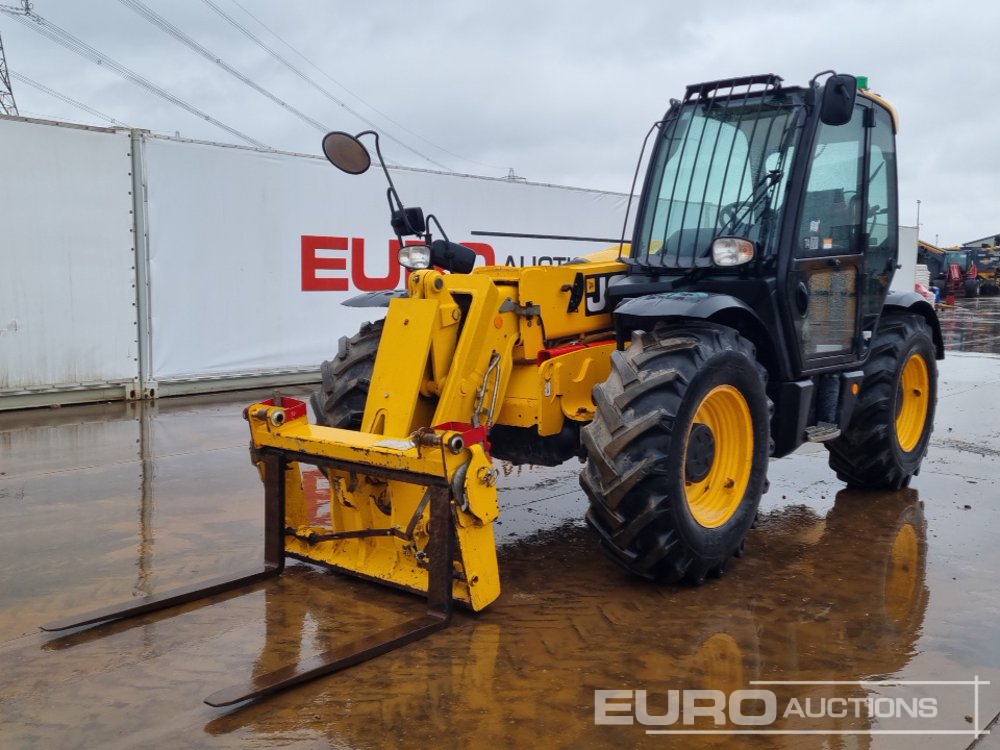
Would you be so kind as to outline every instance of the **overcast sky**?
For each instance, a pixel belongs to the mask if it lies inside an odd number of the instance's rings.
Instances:
[[[949,245],[1000,232],[1000,149],[998,145],[1000,62],[994,31],[1000,28],[1000,3],[870,1],[811,3],[801,0],[682,2],[595,2],[591,0],[534,2],[336,2],[313,0],[210,0],[326,90],[329,96],[306,82],[218,15],[204,0],[144,0],[149,7],[222,60],[302,113],[330,128],[355,131],[368,127],[358,114],[438,164],[459,172],[504,176],[509,168],[529,180],[627,192],[644,133],[688,83],[770,71],[800,85],[824,68],[869,76],[872,88],[890,100],[900,113],[899,150],[901,223],[915,225],[919,198],[922,239]],[[229,126],[277,149],[317,154],[322,133],[145,20],[119,0],[34,0],[35,12],[135,72]],[[239,143],[235,137],[0,14],[0,29],[10,69],[129,125],[199,139]],[[15,78],[14,93],[22,115],[107,124]],[[390,162],[437,168],[397,142],[384,143]],[[0,5],[20,5],[20,0],[0,0]]]

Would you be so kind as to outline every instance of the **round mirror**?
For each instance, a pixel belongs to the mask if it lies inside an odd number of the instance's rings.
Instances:
[[[371,164],[371,158],[365,146],[355,137],[347,133],[339,131],[327,133],[322,142],[323,152],[328,160],[336,167],[349,174],[361,174],[368,170]]]

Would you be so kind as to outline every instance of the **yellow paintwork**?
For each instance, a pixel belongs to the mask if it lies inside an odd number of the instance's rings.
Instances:
[[[712,431],[715,445],[714,461],[706,477],[701,482],[685,482],[685,494],[691,514],[698,523],[707,528],[716,528],[727,522],[737,510],[744,497],[751,473],[753,449],[753,423],[746,400],[738,389],[729,385],[721,385],[712,389],[700,403],[691,424],[704,424]],[[687,455],[685,446],[684,462],[686,466]]]
[[[461,570],[472,573],[468,579],[454,581],[453,598],[479,610],[499,596],[499,579],[495,556],[492,522],[496,517],[496,482],[473,470],[483,463],[482,449],[477,445],[456,455],[442,446],[423,447],[406,440],[309,424],[305,416],[275,426],[270,416],[281,408],[256,404],[249,409],[254,447],[278,449],[350,463],[352,470],[331,469],[324,473],[329,483],[330,524],[318,525],[304,491],[301,466],[291,462],[286,475],[286,524],[299,535],[285,535],[287,552],[349,572],[419,592],[427,590],[427,571],[419,557],[427,543],[429,513],[424,509],[414,530],[413,542],[390,536],[344,539],[311,543],[297,536],[369,529],[407,529],[430,481],[451,481],[461,465],[473,461],[464,485],[469,511],[462,511],[460,501],[451,504],[457,523],[457,558]],[[410,471],[414,481],[386,480],[365,472],[366,468]],[[442,432],[445,440],[455,432]]]
[[[593,385],[605,381],[610,372],[610,358],[616,344],[610,342],[567,353],[545,361],[540,366],[535,363],[516,365],[497,421],[501,424],[523,427],[537,427],[540,435],[544,436],[557,434],[562,430],[564,418],[589,422],[595,413],[592,395]]]
[[[885,108],[891,116],[893,124],[894,132],[898,134],[899,130],[899,120],[898,115],[894,107],[886,100],[879,95],[866,89],[861,89],[858,93],[862,96]]]
[[[902,373],[899,390],[902,402],[898,407],[898,413],[895,421],[896,433],[900,448],[906,453],[915,449],[925,429],[930,397],[930,381],[927,364],[920,354],[914,353],[907,361]]]
[[[304,416],[276,425],[273,416],[283,408],[254,404],[249,411],[254,449],[270,449],[342,462],[349,468],[319,471],[292,461],[286,475],[286,550],[298,557],[417,592],[427,591],[426,551],[429,513],[424,502],[428,484],[448,484],[456,536],[454,598],[478,611],[496,599],[500,592],[493,523],[499,515],[496,473],[483,445],[472,444],[455,453],[446,447],[417,446],[413,433],[447,423],[494,423],[538,428],[540,435],[559,434],[566,419],[589,421],[594,414],[593,387],[608,377],[614,336],[606,296],[608,279],[626,270],[614,246],[576,264],[522,268],[488,267],[469,275],[445,274],[432,270],[413,272],[408,279],[408,297],[391,301],[374,367],[360,432],[310,425]],[[368,529],[396,529],[399,534],[317,541],[308,537]],[[409,478],[382,479],[372,473],[381,470],[406,471]],[[568,311],[574,289],[584,291],[575,312]],[[437,430],[445,445],[455,431]]]
[[[488,277],[509,293],[513,301],[523,306],[536,305],[542,309],[541,323],[538,316],[522,317],[520,323],[520,339],[514,357],[519,362],[536,361],[539,352],[548,346],[547,342],[560,341],[612,329],[611,311],[603,308],[605,300],[604,293],[608,279],[625,271],[628,266],[617,260],[618,246],[593,254],[599,257],[607,254],[610,259],[591,262],[567,264],[560,266],[536,266],[520,268],[494,266],[476,269],[474,276]],[[583,274],[585,286],[584,295],[576,312],[568,312],[571,290],[578,274]]]
[[[617,262],[619,257],[628,257],[630,250],[630,242],[624,242],[621,246],[616,245],[581,256],[592,263],[615,261]]]
[[[425,416],[427,409],[422,409],[419,397],[427,375],[424,367],[399,367],[397,362],[427,362],[434,334],[438,329],[438,306],[434,300],[420,299],[407,300],[393,299],[390,304],[390,314],[386,317],[382,340],[395,342],[393,347],[382,347],[378,352],[361,428],[366,432],[403,437],[413,432],[413,425],[420,421],[416,415]],[[399,303],[403,303],[403,311],[392,315],[394,307],[399,308]]]

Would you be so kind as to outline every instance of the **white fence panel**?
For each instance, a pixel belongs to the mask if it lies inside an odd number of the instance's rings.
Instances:
[[[14,118],[0,118],[0,315],[0,400],[7,406],[83,399],[101,390],[123,398],[138,375],[130,133],[27,121]],[[77,394],[43,398],[39,394],[65,391]]]
[[[395,259],[383,176],[377,168],[357,178],[342,174],[320,157],[271,153],[156,137],[144,138],[151,290],[152,376],[163,393],[166,383],[315,370],[318,363],[335,352],[338,337],[355,332],[362,321],[385,314],[381,309],[344,308],[340,302],[361,292],[402,286],[403,276]],[[473,230],[610,237],[619,234],[626,207],[624,195],[507,181],[397,169],[391,171],[404,202],[437,214],[453,242],[474,243],[483,254],[499,263],[557,262],[607,245],[474,236]]]

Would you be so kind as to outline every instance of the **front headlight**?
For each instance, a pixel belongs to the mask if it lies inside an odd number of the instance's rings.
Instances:
[[[404,267],[413,270],[421,270],[430,267],[431,261],[431,250],[429,246],[425,245],[407,245],[400,248],[397,255],[398,262]]]
[[[734,237],[719,237],[714,240],[712,246],[712,255],[714,264],[723,267],[729,267],[741,265],[750,262],[754,256],[754,243],[747,239]]]

